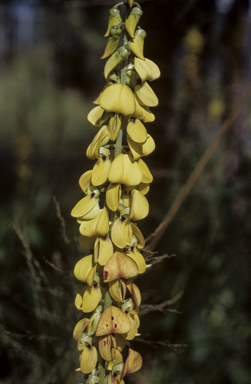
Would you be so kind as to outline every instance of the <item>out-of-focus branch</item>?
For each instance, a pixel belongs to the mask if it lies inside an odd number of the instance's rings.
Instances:
[[[242,96],[236,104],[235,107],[223,124],[220,130],[205,152],[201,158],[185,184],[171,206],[160,225],[156,229],[153,234],[149,236],[148,240],[151,240],[147,247],[149,250],[154,250],[156,246],[162,237],[171,221],[175,215],[178,211],[181,205],[189,193],[203,171],[208,162],[219,145],[222,139],[236,118],[245,103],[250,95],[251,91],[251,81]]]
[[[148,313],[152,312],[157,311],[165,313],[168,312],[172,312],[180,314],[182,313],[180,312],[175,309],[166,308],[166,307],[171,305],[178,301],[182,296],[184,292],[182,291],[181,290],[178,294],[171,299],[165,301],[159,304],[152,305],[148,304],[144,305],[141,305],[141,311],[139,312],[139,316],[142,316]]]

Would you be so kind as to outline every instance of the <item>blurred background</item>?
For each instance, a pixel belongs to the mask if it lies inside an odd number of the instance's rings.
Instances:
[[[78,181],[81,174],[93,167],[93,162],[86,158],[85,151],[97,130],[85,119],[102,87],[104,61],[100,60],[107,40],[103,36],[107,27],[109,8],[117,3],[112,0],[85,0],[66,2],[58,0],[1,0],[0,5],[0,164],[1,173],[0,204],[0,345],[0,384],[62,383],[69,384],[84,382],[83,375],[74,371],[78,366],[78,352],[71,332],[81,315],[74,305],[74,298],[80,287],[73,275],[74,264],[86,251],[78,246],[78,226],[70,216],[71,209],[82,196]],[[251,95],[244,103],[237,117],[156,247],[159,256],[166,254],[174,256],[152,266],[147,273],[135,280],[142,292],[143,304],[155,305],[168,301],[162,310],[142,311],[139,341],[132,341],[132,347],[142,354],[145,362],[141,371],[127,379],[127,383],[148,384],[251,384],[251,312],[250,307],[251,285],[251,155]],[[138,225],[147,238],[160,223],[206,149],[219,131],[251,80],[251,2],[247,0],[140,0],[144,12],[139,25],[146,30],[145,55],[159,65],[162,77],[151,85],[159,98],[159,106],[153,110],[156,116],[155,122],[147,124],[147,129],[156,141],[156,151],[146,159],[154,178],[148,197],[150,204],[150,215]]]

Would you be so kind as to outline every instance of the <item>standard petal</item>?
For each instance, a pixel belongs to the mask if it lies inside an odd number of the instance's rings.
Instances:
[[[116,252],[114,254],[108,261],[105,265],[103,274],[104,276],[104,282],[110,282],[117,279],[124,278],[126,279],[134,277],[138,275],[138,267],[135,261],[124,253]]]
[[[130,320],[129,320],[127,315],[120,309],[116,307],[112,306],[111,306],[103,312],[97,326],[96,332],[96,336],[102,336],[114,333],[115,334],[119,333],[117,334],[127,333],[130,329]]]
[[[108,178],[111,183],[117,183],[124,184],[128,186],[135,186],[139,184],[142,180],[142,175],[140,170],[137,165],[137,162],[131,157],[127,154],[121,154],[115,158],[112,163],[109,173]]]
[[[101,108],[108,112],[111,112],[123,114],[125,116],[129,115],[134,114],[135,110],[135,99],[132,90],[128,86],[123,84],[117,83],[118,84],[113,84],[107,88],[103,91],[100,97],[100,104]]]

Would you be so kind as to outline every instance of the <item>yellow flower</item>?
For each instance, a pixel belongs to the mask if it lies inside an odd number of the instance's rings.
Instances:
[[[144,258],[140,252],[138,250],[136,246],[133,246],[129,247],[126,253],[129,257],[131,257],[136,263],[138,267],[139,273],[140,274],[144,273],[146,269],[146,263]]]
[[[97,217],[100,211],[99,202],[99,198],[98,200],[99,192],[95,190],[92,194],[85,197],[78,202],[72,210],[70,215],[80,220],[89,220],[94,218]]]
[[[111,235],[112,242],[119,248],[122,249],[131,244],[132,240],[132,233],[131,222],[123,216],[119,217],[121,218],[116,219],[112,226]]]
[[[93,185],[95,186],[99,186],[103,184],[107,181],[109,172],[111,165],[111,161],[108,156],[103,155],[103,156],[99,158],[94,166],[92,173],[92,178],[91,180]]]
[[[95,283],[91,286],[87,286],[81,289],[76,296],[75,301],[75,305],[77,309],[81,310],[85,313],[88,313],[93,311],[97,307],[99,303],[102,298],[102,290],[99,284]]]
[[[124,184],[127,186],[136,186],[142,182],[142,173],[137,163],[132,157],[127,154],[121,154],[115,158],[112,163],[109,172],[108,179],[111,183],[115,183]]]
[[[135,35],[133,39],[129,41],[129,47],[132,52],[139,58],[143,60],[144,60],[143,47],[144,49],[144,40],[146,36],[146,32],[143,29],[139,28],[138,28],[135,33]]]
[[[87,284],[91,287],[93,283],[96,272],[96,265],[94,261],[93,255],[88,255],[79,260],[75,266],[74,270],[74,274],[77,279]]]
[[[133,157],[136,161],[137,160],[144,156],[147,156],[153,152],[155,148],[155,143],[152,137],[148,134],[147,137],[146,141],[143,143],[138,143],[133,141],[129,135],[127,135],[127,141]]]
[[[134,62],[135,68],[137,72],[140,77],[142,82],[147,81],[151,81],[155,80],[160,77],[160,71],[157,65],[152,61],[146,58],[143,60],[137,57],[135,57]]]
[[[146,81],[139,84],[138,83],[135,87],[135,93],[139,102],[140,105],[147,107],[153,107],[158,105],[158,99],[156,95],[152,89]]]
[[[134,38],[135,36],[135,30],[141,16],[142,16],[143,12],[140,6],[138,5],[132,9],[128,17],[125,22],[125,27],[131,38]]]
[[[110,257],[112,256],[113,252],[113,245],[108,235],[104,236],[106,237],[102,237],[100,236],[96,238],[94,246],[94,261],[102,266],[106,264]]]
[[[140,220],[144,218],[148,215],[149,211],[149,204],[145,196],[138,191],[137,189],[133,189],[130,194],[131,199],[130,205],[130,209],[129,220],[133,220],[136,221]]]
[[[113,84],[104,90],[101,94],[99,99],[100,107],[104,110],[108,112],[120,113],[125,116],[134,114],[135,110],[135,99],[132,90],[128,86],[123,84],[117,83],[118,84]]]
[[[119,304],[123,303],[123,302],[125,299],[126,289],[126,285],[124,279],[116,279],[114,280],[109,282],[109,292],[112,298]]]
[[[127,333],[130,329],[130,321],[125,313],[120,309],[116,307],[112,306],[111,306],[105,310],[101,316],[101,317],[98,323],[96,331],[96,336],[103,336],[113,334],[120,334]]]
[[[136,262],[131,258],[125,254],[119,252],[115,252],[105,265],[104,268],[103,274],[105,283],[110,282],[117,279],[124,278],[126,279],[134,277],[138,275],[138,268]]]
[[[107,210],[105,206],[104,208],[100,210],[99,214],[93,219],[89,220],[79,220],[80,224],[80,229],[79,227],[80,232],[83,236],[92,237],[96,235],[97,236],[101,236],[105,237],[107,234],[109,230],[109,215]]]
[[[109,141],[110,138],[109,137],[108,129],[107,125],[103,125],[95,136],[91,143],[88,147],[86,153],[87,157],[91,159],[99,158],[100,156],[100,147],[106,145]]]
[[[120,24],[116,24],[111,26],[109,32],[109,36],[107,44],[105,48],[105,50],[101,58],[102,59],[109,57],[111,54],[115,52],[117,48],[119,43],[120,37],[122,30]]]
[[[115,141],[117,138],[119,131],[121,127],[122,121],[123,116],[121,114],[117,113],[116,113],[110,117],[108,125],[110,139],[113,141]]]
[[[122,191],[121,190],[121,185],[117,183],[110,183],[107,189],[106,194],[106,203],[109,209],[113,211],[116,211],[118,208],[119,203],[121,196]]]
[[[93,371],[96,366],[98,359],[98,355],[96,347],[91,345],[87,345],[89,346],[84,346],[80,354],[79,360],[80,364],[80,370],[85,374],[87,374]]]
[[[140,120],[133,117],[133,118],[130,119],[127,126],[127,133],[134,142],[139,143],[144,143],[147,139],[147,133],[146,129]]]

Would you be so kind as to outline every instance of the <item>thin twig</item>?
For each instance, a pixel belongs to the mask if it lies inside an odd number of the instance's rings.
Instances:
[[[156,246],[165,232],[167,228],[171,221],[174,217],[183,202],[200,176],[208,162],[219,145],[222,139],[236,118],[238,114],[250,95],[251,91],[251,82],[250,82],[241,98],[240,98],[235,107],[223,124],[220,130],[203,155],[199,161],[183,187],[171,206],[160,225],[156,229],[153,234],[148,238],[152,239],[147,247],[149,250],[154,250]]]
[[[61,230],[62,236],[66,244],[69,244],[70,242],[70,241],[67,235],[66,228],[66,224],[65,220],[62,215],[60,205],[55,196],[53,196],[53,201],[55,205],[56,209],[56,214],[59,220],[60,220],[61,226]]]
[[[177,309],[173,309],[165,308],[165,307],[173,304],[179,300],[182,296],[184,292],[182,291],[181,290],[178,294],[171,299],[165,301],[159,304],[152,305],[148,304],[144,305],[141,305],[141,308],[144,308],[139,312],[139,316],[142,316],[148,313],[156,311],[163,312],[163,313],[170,312],[180,314],[182,313],[176,310]]]

